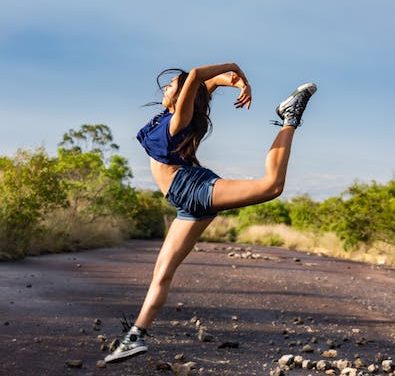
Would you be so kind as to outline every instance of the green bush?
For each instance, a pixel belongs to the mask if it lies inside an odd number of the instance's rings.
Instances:
[[[42,230],[39,225],[39,221],[46,213],[51,211],[54,207],[67,205],[65,188],[60,179],[59,174],[56,170],[56,161],[48,157],[42,147],[35,152],[25,151],[19,149],[13,159],[6,157],[0,157],[0,249],[6,250],[11,258],[19,258],[24,256],[28,250],[32,235]]]
[[[111,131],[106,125],[83,125],[79,131],[71,130],[63,136],[56,157],[50,158],[42,147],[33,152],[21,150],[13,157],[0,157],[0,259],[17,258],[24,257],[35,245],[40,244],[49,249],[66,251],[79,249],[90,244],[105,244],[119,238],[121,232],[113,226],[122,227],[122,233],[125,238],[140,237],[161,237],[164,233],[164,214],[170,212],[171,208],[165,203],[161,192],[138,191],[130,185],[130,180],[133,176],[126,159],[121,156],[111,153],[119,147],[112,143]]]
[[[341,211],[341,217],[334,226],[334,228],[339,237],[345,241],[346,248],[354,247],[360,242],[370,244],[375,241],[382,241],[393,244],[395,243],[395,181],[391,181],[385,185],[381,185],[374,181],[370,184],[354,183],[347,191],[343,193],[343,207]]]
[[[317,211],[319,204],[311,199],[308,194],[300,196],[294,197],[287,205],[292,226],[298,229],[304,230],[311,229],[309,230],[316,229],[319,225],[319,219]]]
[[[238,217],[239,221],[239,230],[253,224],[268,224],[279,223],[290,224],[291,220],[289,216],[289,212],[287,206],[281,201],[277,199],[263,203],[242,207],[239,211]]]

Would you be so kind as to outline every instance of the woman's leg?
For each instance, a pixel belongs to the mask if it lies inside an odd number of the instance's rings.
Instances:
[[[165,239],[157,258],[153,273],[153,277],[142,307],[138,316],[134,323],[138,327],[147,329],[151,324],[160,309],[166,301],[171,282],[177,268],[186,256],[191,252],[199,237],[214,218],[210,218],[197,221],[183,220],[175,218],[171,225]]]
[[[280,130],[271,147],[266,157],[265,165],[266,169],[266,175],[261,178],[248,180],[246,179],[239,180],[231,179],[218,179],[214,185],[212,195],[212,207],[216,210],[222,210],[247,206],[270,200],[280,195],[284,188],[288,162],[290,154],[292,141],[295,130],[294,126],[283,126]]]

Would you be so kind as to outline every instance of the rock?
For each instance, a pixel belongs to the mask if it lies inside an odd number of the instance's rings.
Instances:
[[[212,334],[208,333],[207,334],[206,328],[202,326],[202,327],[199,328],[198,335],[198,339],[203,342],[210,342],[214,340],[214,336]]]
[[[299,355],[298,355],[294,357],[294,363],[296,367],[302,367],[303,359],[303,357]]]
[[[184,303],[180,302],[178,302],[176,306],[176,311],[181,311],[184,306]]]
[[[358,368],[356,369],[360,368],[365,367],[365,363],[363,361],[360,357],[358,357],[354,360],[354,364],[355,368]]]
[[[79,263],[75,265],[77,266],[75,267],[80,268],[81,266],[81,264]]]
[[[36,343],[40,343],[43,341],[38,337],[34,337],[34,342]]]
[[[239,319],[239,317],[235,315],[232,315],[231,318],[232,321],[238,321]]]
[[[300,317],[295,317],[294,320],[294,324],[296,325],[300,325],[304,324],[304,320]]]
[[[82,367],[83,361],[81,360],[68,360],[65,362],[68,367],[73,368],[80,368]]]
[[[31,288],[32,286],[32,284],[27,284],[26,286],[27,288]]]
[[[336,374],[335,370],[331,369],[329,369],[325,371],[325,374],[331,376],[337,375]]]
[[[176,354],[174,358],[176,360],[180,360],[184,359],[184,354],[182,353],[178,353],[180,354]]]
[[[96,367],[97,368],[106,368],[106,362],[103,360],[99,360],[98,362],[97,360]]]
[[[239,346],[239,342],[235,341],[225,341],[227,342],[222,342],[219,346],[218,344],[218,348],[238,348]]]
[[[197,316],[193,316],[190,320],[191,323],[197,323],[195,322],[199,319],[198,318]]]
[[[86,334],[86,330],[84,328],[80,328],[79,332],[82,334]]]
[[[260,259],[263,257],[258,253],[253,253],[251,256],[252,259]]]
[[[275,369],[270,371],[270,376],[285,376],[285,372],[280,368],[278,367]]]
[[[234,257],[236,253],[232,251],[233,252],[230,252],[226,255],[229,257]]]
[[[101,325],[101,323],[102,323],[100,319],[96,318],[94,321],[94,325]]]
[[[333,358],[337,356],[337,351],[332,349],[325,351],[321,354],[325,357],[328,357]]]
[[[337,367],[340,371],[348,367],[351,367],[352,365],[352,363],[346,359],[345,360],[341,359],[340,360],[336,360],[333,362],[335,367]]]
[[[311,360],[307,359],[303,360],[302,364],[302,368],[305,369],[312,369],[313,367],[313,362]]]
[[[294,361],[294,356],[291,354],[286,354],[288,355],[284,355],[278,360],[278,364],[282,369],[282,367],[291,365]]]
[[[170,323],[172,326],[179,326],[180,325],[180,321],[176,320],[171,320]]]
[[[379,367],[378,366],[374,364],[370,364],[367,368],[370,373],[376,373],[379,369]]]
[[[110,344],[109,348],[112,353],[118,346],[119,346],[120,342],[118,339],[114,339]]]
[[[191,375],[191,371],[196,368],[196,363],[194,362],[188,362],[183,364],[177,363],[175,363],[171,365],[171,369],[175,375],[180,376],[187,376]]]
[[[319,371],[323,371],[327,370],[331,368],[331,363],[326,360],[320,360],[317,362],[316,369]]]
[[[314,349],[308,344],[307,344],[303,346],[302,351],[302,352],[306,352],[309,353],[314,352]]]
[[[340,375],[345,376],[357,376],[357,369],[355,368],[348,367],[344,368],[341,372]]]
[[[97,338],[99,341],[104,342],[107,340],[106,336],[104,335],[98,335]]]
[[[391,371],[394,367],[393,363],[391,359],[386,359],[388,360],[383,360],[381,364],[382,368],[384,372],[391,372]]]

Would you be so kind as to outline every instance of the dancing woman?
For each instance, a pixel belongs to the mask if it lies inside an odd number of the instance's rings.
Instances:
[[[243,179],[239,180],[222,178],[211,170],[201,166],[196,156],[197,147],[211,125],[209,117],[211,94],[219,85],[240,88],[240,93],[235,103],[236,108],[250,108],[252,98],[250,85],[244,73],[237,64],[229,63],[196,67],[189,72],[180,70],[163,89],[162,105],[166,108],[138,131],[137,138],[150,157],[151,170],[155,180],[166,198],[177,210],[177,216],[172,222],[158,255],[154,268],[152,281],[137,319],[129,325],[129,330],[117,348],[105,358],[106,362],[121,360],[146,352],[148,348],[144,338],[157,313],[166,301],[172,279],[178,266],[191,251],[202,233],[221,210],[248,206],[271,200],[279,196],[283,190],[294,131],[300,124],[302,115],[308,101],[317,88],[315,84],[309,83],[299,86],[289,97],[279,104],[276,111],[282,122],[273,122],[281,127],[266,157],[265,164],[265,176],[251,180]],[[165,70],[156,78],[159,86],[159,76],[173,70]]]

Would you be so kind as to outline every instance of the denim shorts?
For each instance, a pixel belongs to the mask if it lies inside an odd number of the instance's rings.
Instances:
[[[207,218],[213,218],[217,215],[217,211],[212,210],[212,193],[214,184],[220,177],[209,169],[198,166],[190,166],[182,165],[177,171],[165,197],[169,203],[176,207],[177,211],[177,218],[196,221]]]

